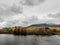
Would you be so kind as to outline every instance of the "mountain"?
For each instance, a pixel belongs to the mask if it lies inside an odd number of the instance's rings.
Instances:
[[[60,27],[60,24],[48,24],[45,23],[41,24],[33,24],[29,26],[43,26],[47,27],[51,26],[54,27],[52,26],[56,27]]]

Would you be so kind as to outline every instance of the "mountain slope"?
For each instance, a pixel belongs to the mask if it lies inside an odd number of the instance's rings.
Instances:
[[[60,24],[47,24],[43,23],[45,24],[33,24],[29,26],[46,26],[46,27],[50,26],[54,26],[57,27],[55,26],[60,27]]]

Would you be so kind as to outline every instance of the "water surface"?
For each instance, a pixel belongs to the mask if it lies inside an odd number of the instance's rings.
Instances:
[[[60,36],[56,35],[52,36],[37,36],[33,35],[25,36],[17,36],[6,34],[0,34],[0,45],[60,45]]]

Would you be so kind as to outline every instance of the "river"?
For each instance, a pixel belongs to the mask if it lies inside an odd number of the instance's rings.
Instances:
[[[23,36],[18,36],[6,34],[0,34],[0,45],[60,45],[60,36],[59,35],[49,36],[37,36],[33,35]]]

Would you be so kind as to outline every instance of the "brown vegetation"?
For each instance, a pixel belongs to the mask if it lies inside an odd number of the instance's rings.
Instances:
[[[39,27],[31,26],[29,27],[17,27],[9,28],[5,30],[1,29],[0,32],[0,34],[9,34],[22,35],[49,35],[60,34],[60,27]]]
[[[54,33],[58,30],[55,29],[52,29],[48,27],[15,27],[15,30],[13,30],[14,34],[21,35],[32,35],[30,34],[34,35],[32,34],[39,35],[47,35],[56,34]],[[12,29],[13,29],[13,28],[12,27]]]

